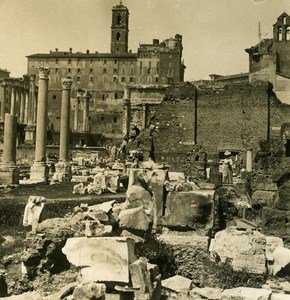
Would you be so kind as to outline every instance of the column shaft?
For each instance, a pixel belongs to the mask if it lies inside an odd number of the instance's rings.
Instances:
[[[24,124],[28,124],[29,114],[29,93],[26,91],[24,95],[25,99],[24,115]]]
[[[0,100],[1,104],[0,111],[0,121],[3,122],[5,121],[5,112],[6,96],[6,87],[5,85],[1,85],[0,88]]]
[[[83,109],[83,131],[86,132],[88,131],[88,113],[89,115],[88,110],[89,106],[88,105],[89,103],[88,102],[89,98],[85,96],[84,98]]]
[[[253,170],[253,165],[252,160],[253,162],[253,156],[252,149],[248,149],[247,152],[246,168],[247,173],[248,172],[252,172]]]
[[[15,95],[15,91],[14,87],[11,87],[11,94],[10,109],[10,114],[14,116],[16,115],[16,110]]]
[[[78,118],[79,102],[79,98],[77,98],[76,101],[75,105],[74,118],[74,131],[77,132],[78,132]]]
[[[24,118],[25,102],[25,96],[24,91],[20,91],[20,115],[19,120],[22,125],[24,122]]]
[[[14,163],[15,165],[16,159],[16,150],[17,130],[17,117],[8,113],[5,114],[4,135],[4,141],[3,158],[3,162],[6,163]]]

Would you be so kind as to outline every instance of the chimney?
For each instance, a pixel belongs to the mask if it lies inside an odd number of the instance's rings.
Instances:
[[[153,45],[159,45],[159,39],[153,39]]]
[[[55,48],[55,51],[58,52],[58,48]]]
[[[86,51],[86,54],[89,54],[90,52],[88,48]]]
[[[72,53],[72,48],[69,48],[70,53]]]

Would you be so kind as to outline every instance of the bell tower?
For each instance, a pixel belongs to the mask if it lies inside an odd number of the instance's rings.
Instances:
[[[123,5],[121,0],[118,5],[114,6],[112,10],[112,16],[111,37],[111,53],[114,54],[119,54],[128,53],[128,45],[129,23],[129,12],[128,8]]]

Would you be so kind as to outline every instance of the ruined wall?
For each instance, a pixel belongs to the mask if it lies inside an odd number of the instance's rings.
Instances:
[[[276,92],[277,97],[284,103],[290,104],[290,79],[279,75],[276,75],[275,94]]]
[[[234,149],[244,151],[249,147],[253,148],[255,152],[259,150],[259,141],[267,138],[268,128],[271,136],[272,133],[271,128],[278,127],[289,120],[290,114],[290,106],[280,103],[272,92],[268,94],[269,88],[268,83],[262,83],[257,85],[249,84],[229,85],[219,89],[211,88],[206,88],[197,91],[197,137],[196,135],[197,144],[201,145],[205,151],[210,153],[230,149]],[[195,139],[194,133],[195,121],[195,101],[193,97],[182,99],[178,99],[178,95],[194,95],[194,87],[191,92],[189,89],[186,93],[182,88],[178,93],[172,93],[171,99],[163,102],[156,111],[156,116],[159,129],[158,137],[154,140],[157,159],[168,162],[178,163],[179,165],[173,165],[175,169],[179,169],[185,158],[187,152],[191,149]],[[268,120],[268,96],[270,105],[270,117]],[[178,156],[173,159],[173,153]]]

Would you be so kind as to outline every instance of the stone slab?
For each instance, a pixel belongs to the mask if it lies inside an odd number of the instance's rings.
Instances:
[[[99,237],[101,238],[93,237],[91,238],[81,237],[69,238],[66,243],[66,244],[62,250],[70,263],[81,268],[82,281],[105,281],[122,282],[129,283],[129,264],[133,262],[136,259],[134,255],[134,242],[131,240],[126,238],[112,237]]]
[[[248,300],[270,300],[271,290],[253,288],[243,287],[237,287],[239,288],[228,289],[223,291],[222,294],[221,300],[233,300],[237,299]]]
[[[161,281],[161,285],[163,289],[164,288],[168,289],[177,293],[189,292],[192,286],[192,281],[189,279],[179,275],[176,275],[174,276]]]

